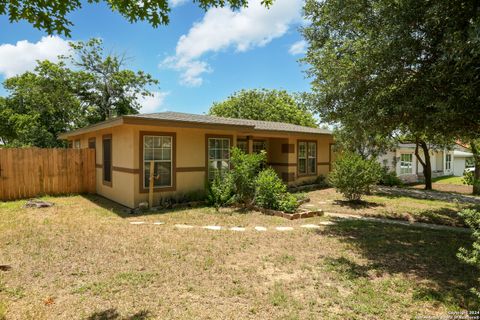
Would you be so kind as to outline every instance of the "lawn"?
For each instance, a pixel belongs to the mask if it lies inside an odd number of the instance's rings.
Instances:
[[[473,186],[464,184],[463,177],[449,176],[443,177],[432,178],[432,189],[439,191],[450,192],[464,194],[472,194],[473,190]],[[411,187],[416,188],[423,189],[425,185],[423,184],[416,184]]]
[[[326,217],[311,218],[301,221],[290,221],[253,212],[245,213],[226,209],[218,213],[208,207],[139,216],[124,215],[114,204],[98,197],[73,196],[50,198],[56,206],[44,209],[22,209],[23,201],[0,204],[0,265],[9,265],[12,269],[0,271],[0,319],[67,319],[317,319],[321,318],[338,319],[409,319],[415,316],[445,315],[448,311],[479,310],[479,303],[467,290],[476,284],[476,270],[459,262],[455,255],[460,246],[469,246],[469,234],[446,231],[439,231],[359,221],[339,220],[333,225],[314,230],[299,228],[300,224],[322,222]],[[246,226],[246,232],[214,231],[197,228],[180,230],[173,226],[178,223],[201,225]],[[294,226],[294,231],[275,232],[272,226]],[[267,227],[267,232],[257,232],[250,227],[259,225]],[[132,221],[146,221],[144,225],[131,225]],[[152,225],[156,221],[163,221],[166,225]]]
[[[464,226],[463,220],[459,217],[458,212],[465,208],[479,208],[479,205],[457,203],[453,201],[446,201],[423,199],[417,199],[409,197],[388,194],[375,193],[363,197],[363,201],[359,203],[353,203],[345,201],[341,194],[338,193],[332,188],[321,190],[308,193],[311,200],[307,206],[314,206],[329,212],[360,215],[372,217],[386,218],[402,220],[414,222],[422,222],[439,224],[451,226]]]
[[[443,177],[439,177],[432,179],[432,183],[445,184],[464,185],[463,178],[464,177],[452,176],[447,176]]]

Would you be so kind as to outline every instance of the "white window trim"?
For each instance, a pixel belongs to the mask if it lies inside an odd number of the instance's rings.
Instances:
[[[143,188],[145,189],[149,189],[149,185],[146,185],[146,181],[145,172],[147,168],[145,164],[145,162],[153,161],[155,164],[156,162],[163,163],[170,162],[170,185],[158,186],[154,185],[154,189],[171,188],[173,185],[173,137],[169,135],[144,135],[143,138],[142,158],[143,162],[143,173],[142,171],[143,179]],[[170,160],[145,160],[145,143],[146,137],[167,137],[171,139],[170,154]]]
[[[400,153],[399,170],[399,174],[400,176],[409,175],[413,174],[413,154],[409,153],[402,153],[401,155]],[[410,163],[410,172],[406,173],[402,173],[402,162]],[[409,155],[411,156],[411,160],[410,162],[406,161],[402,161],[402,155]]]
[[[232,146],[231,145],[231,140],[230,138],[220,137],[209,137],[207,140],[207,175],[208,179],[212,179],[210,177],[210,163],[213,161],[224,161],[228,162],[228,166],[230,169],[231,165],[231,156],[230,151]],[[222,158],[220,159],[210,159],[210,140],[227,140],[228,142],[229,159]],[[223,149],[223,148],[224,147],[220,148]]]

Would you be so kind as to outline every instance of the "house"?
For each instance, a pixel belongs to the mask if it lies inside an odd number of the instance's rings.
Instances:
[[[430,146],[430,157],[432,169],[432,178],[452,175],[459,176],[463,176],[464,170],[471,165],[471,161],[474,155],[466,148],[456,143],[452,148],[448,149],[444,148],[437,148]],[[399,143],[395,150],[389,151],[385,154],[379,157],[378,161],[384,166],[394,170],[399,178],[406,182],[415,182],[423,178],[423,167],[416,157],[415,152],[416,145],[411,143]],[[424,159],[420,148],[420,156]]]
[[[266,150],[268,164],[276,170],[281,178],[289,184],[300,184],[315,180],[318,175],[326,175],[331,170],[333,137],[330,131],[284,123],[225,118],[212,116],[171,112],[122,116],[60,135],[60,139],[69,140],[69,145],[74,148],[94,148],[96,152],[96,189],[98,194],[131,208],[138,207],[139,203],[148,201],[150,161],[154,166],[154,205],[164,197],[178,197],[188,193],[204,190],[207,179],[211,178],[215,172],[228,169],[230,165],[230,148],[235,146],[249,153]]]

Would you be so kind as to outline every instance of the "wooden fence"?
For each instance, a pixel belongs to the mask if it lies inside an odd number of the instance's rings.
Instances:
[[[95,193],[96,189],[96,185],[95,176],[96,172],[95,165],[95,149],[51,149],[29,148],[7,148],[5,149],[0,149],[0,200],[5,201],[33,197],[46,194],[51,195],[57,194],[80,193]]]

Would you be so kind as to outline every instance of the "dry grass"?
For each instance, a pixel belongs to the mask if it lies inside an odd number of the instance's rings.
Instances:
[[[256,213],[244,213],[225,210],[219,213],[207,208],[202,208],[141,216],[125,216],[111,203],[96,197],[51,197],[56,206],[45,209],[22,209],[22,201],[0,204],[0,264],[11,265],[11,270],[0,271],[0,318],[13,319],[329,319],[364,318],[375,319],[409,319],[416,315],[441,315],[450,310],[478,309],[478,304],[467,289],[475,284],[475,271],[457,261],[455,254],[459,246],[468,244],[468,235],[354,221],[339,221],[334,225],[315,231],[298,228],[289,232],[257,232],[250,229],[245,232],[213,231],[198,229],[176,230],[172,224],[185,223],[198,225],[247,226],[297,226],[304,223],[315,223],[325,218],[316,217],[303,221],[289,221]],[[165,225],[130,225],[130,221],[164,221]]]
[[[418,199],[408,197],[379,194],[375,194],[363,197],[363,201],[356,203],[345,201],[341,194],[335,192],[333,188],[315,191],[308,194],[311,200],[310,204],[329,212],[361,215],[373,217],[387,218],[403,220],[415,222],[422,222],[439,224],[453,226],[464,226],[463,220],[457,213],[465,208],[472,208],[472,205],[438,200]]]

